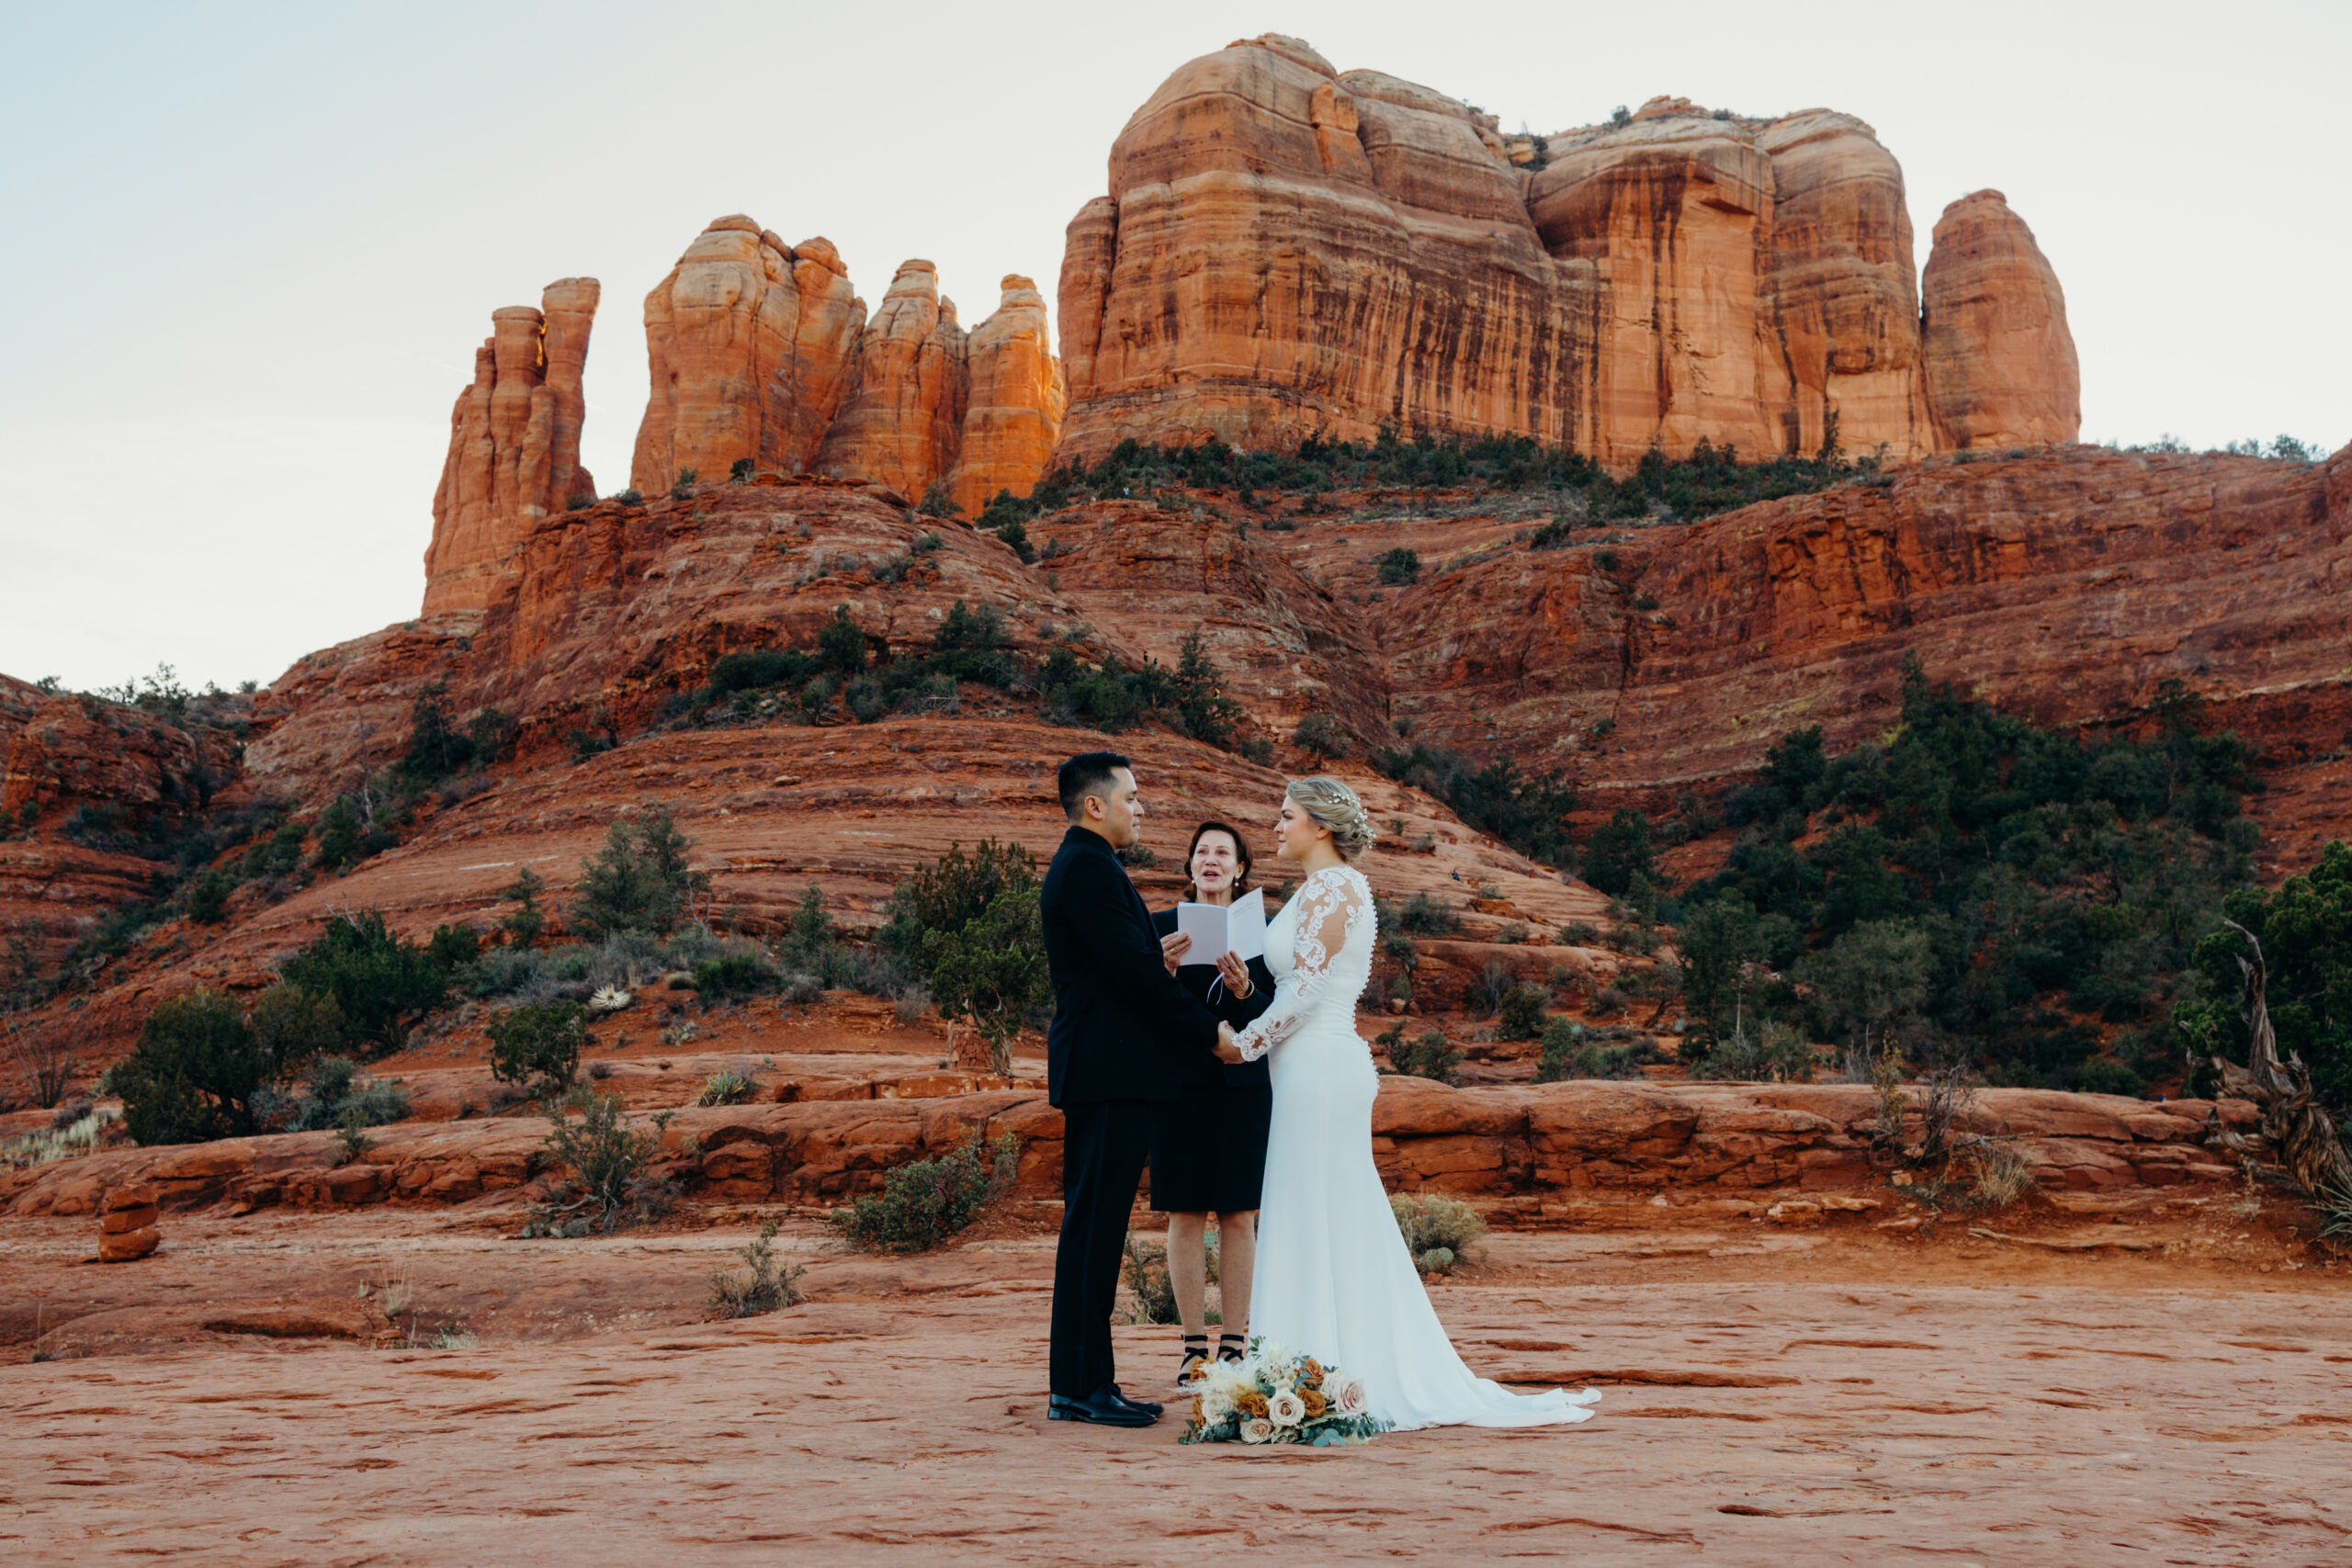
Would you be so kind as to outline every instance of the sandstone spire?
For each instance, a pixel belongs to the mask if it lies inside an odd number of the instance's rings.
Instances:
[[[963,423],[961,454],[949,484],[955,500],[971,516],[1001,489],[1024,497],[1044,474],[1059,435],[1068,394],[1060,367],[1053,355],[1046,302],[1033,279],[1011,274],[1001,279],[1001,307],[973,332],[969,340],[970,404]]]
[[[914,500],[950,471],[961,445],[968,386],[966,333],[957,322],[954,303],[940,297],[933,263],[912,258],[901,264],[888,291],[865,331],[848,378],[852,391],[826,437],[815,467],[830,476],[876,480]]]
[[[492,334],[476,353],[474,379],[453,408],[451,442],[433,507],[434,531],[425,557],[427,581],[422,614],[478,610],[487,603],[500,576],[511,573],[522,541],[535,524],[579,494],[593,494],[594,479],[580,465],[580,440],[583,409],[582,380],[600,286],[594,278],[565,278],[547,287],[541,307],[510,306],[492,311]]]
[[[667,490],[683,468],[694,468],[705,480],[725,479],[737,460],[750,458],[758,471],[795,474],[810,467],[843,400],[866,313],[832,244],[819,237],[791,247],[747,216],[714,220],[645,300],[644,314],[652,389],[632,461],[632,485],[644,491]]]
[[[2074,442],[2080,430],[2079,369],[2059,281],[2025,222],[2009,209],[2002,193],[1987,188],[1949,204],[1937,224],[1924,277],[1926,378],[1929,400],[1944,448],[1962,449]]]

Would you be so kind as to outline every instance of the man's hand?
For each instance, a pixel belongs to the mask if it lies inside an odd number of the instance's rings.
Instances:
[[[1215,1049],[1215,1054],[1220,1061],[1229,1065],[1239,1065],[1245,1060],[1236,1040],[1236,1035],[1231,1024],[1220,1020],[1217,1028],[1217,1044]]]
[[[1176,972],[1182,959],[1192,947],[1192,940],[1189,935],[1179,932],[1161,937],[1160,942],[1163,963],[1168,973],[1172,976]]]
[[[1254,982],[1249,973],[1246,962],[1228,951],[1216,960],[1216,965],[1229,994],[1237,998],[1246,998],[1254,993]]]

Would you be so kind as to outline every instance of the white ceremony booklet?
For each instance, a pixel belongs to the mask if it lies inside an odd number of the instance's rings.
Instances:
[[[1187,965],[1214,964],[1218,956],[1228,952],[1244,960],[1264,956],[1266,920],[1262,890],[1253,890],[1235,899],[1229,907],[1186,902],[1177,905],[1177,932],[1192,938],[1192,945],[1182,963]]]

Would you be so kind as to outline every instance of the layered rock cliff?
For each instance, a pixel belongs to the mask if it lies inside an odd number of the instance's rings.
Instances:
[[[583,412],[582,376],[601,286],[592,277],[561,278],[546,288],[540,307],[511,306],[492,311],[493,334],[476,351],[474,381],[460,394],[452,413],[450,446],[433,505],[434,530],[425,558],[427,581],[423,614],[479,610],[491,597],[497,579],[512,573],[514,552],[537,521],[594,490],[593,479],[579,464]]]
[[[1070,224],[1059,291],[1069,405],[1062,452],[1091,459],[1125,436],[1286,446],[1311,434],[1364,439],[1385,423],[1466,434],[1517,433],[1627,465],[1654,445],[1686,453],[1702,439],[1750,452],[1815,450],[1835,417],[1844,447],[1906,458],[1954,446],[1931,412],[1902,171],[1867,124],[1817,108],[1765,121],[1660,98],[1623,121],[1506,144],[1487,117],[1444,95],[1374,71],[1339,72],[1301,40],[1267,34],[1182,66],[1132,118],[1112,149],[1109,195],[1088,203]],[[2075,375],[2071,342],[2030,265],[1953,262],[1946,269],[1991,301],[1954,322],[1943,382],[1996,402],[2060,408]],[[1986,324],[2012,314],[2046,323],[2039,338],[2005,329],[1995,349]],[[2070,423],[2036,439],[2072,439]]]

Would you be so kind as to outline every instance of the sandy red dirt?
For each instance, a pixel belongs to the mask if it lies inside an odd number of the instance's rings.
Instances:
[[[1131,1433],[1047,1425],[1041,1394],[1050,1215],[1000,1215],[979,1240],[915,1259],[862,1258],[805,1223],[784,1238],[809,1264],[808,1304],[760,1319],[701,1323],[705,1275],[747,1237],[749,1215],[710,1229],[568,1242],[513,1242],[478,1218],[370,1213],[177,1219],[154,1259],[114,1269],[81,1265],[84,1224],[19,1220],[0,1239],[15,1300],[109,1288],[149,1303],[85,1315],[50,1342],[66,1359],[0,1368],[10,1441],[0,1462],[0,1549],[17,1562],[450,1562],[728,1561],[896,1562],[981,1555],[1022,1562],[1199,1562],[1269,1546],[1330,1562],[1425,1552],[1624,1562],[1700,1555],[1728,1562],[2241,1562],[2341,1561],[2352,1537],[2342,1478],[2352,1451],[2342,1271],[2296,1262],[2263,1220],[2229,1212],[2147,1232],[2164,1250],[2055,1254],[1956,1235],[1922,1240],[1855,1228],[1794,1235],[1758,1226],[1496,1237],[1482,1266],[1434,1289],[1439,1309],[1474,1365],[1508,1380],[1601,1386],[1598,1416],[1576,1429],[1402,1433],[1354,1450],[1306,1454],[1179,1448],[1173,1425]],[[423,1320],[459,1319],[481,1337],[475,1349],[419,1352],[330,1337],[372,1326],[360,1284],[412,1279]],[[1172,1329],[1118,1330],[1129,1386],[1149,1388],[1170,1359]]]

